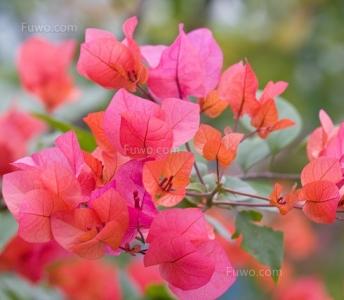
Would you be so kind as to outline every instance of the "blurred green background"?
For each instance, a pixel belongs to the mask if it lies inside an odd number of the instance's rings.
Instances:
[[[284,80],[289,82],[289,87],[284,97],[298,109],[304,119],[303,138],[318,125],[318,110],[324,108],[336,122],[344,119],[344,0],[338,0],[188,0],[148,0],[144,1],[132,0],[82,0],[47,1],[29,0],[0,0],[0,87],[1,91],[0,108],[5,110],[14,100],[30,108],[39,109],[39,104],[28,100],[28,96],[21,92],[15,66],[15,57],[18,46],[28,37],[34,34],[39,34],[53,40],[72,38],[82,41],[85,27],[97,27],[111,30],[119,36],[121,32],[121,23],[129,16],[138,14],[140,22],[136,37],[141,44],[169,44],[176,36],[179,22],[185,23],[186,32],[199,27],[207,27],[211,28],[224,52],[226,67],[244,58],[248,59],[257,73],[261,88],[270,80]],[[314,257],[301,268],[301,273],[315,273],[324,278],[331,293],[338,300],[344,299],[344,243],[343,224],[327,226],[317,226],[320,240],[324,242]],[[92,89],[92,93],[86,92],[79,102],[62,108],[56,115],[66,115],[75,120],[75,115],[103,106],[110,98],[112,94],[79,77],[77,81],[81,89]],[[277,168],[297,172],[306,163],[305,155],[299,151],[291,153],[291,157],[285,156]],[[23,27],[23,23],[28,24],[60,24],[73,25],[71,29],[64,32],[31,32]]]

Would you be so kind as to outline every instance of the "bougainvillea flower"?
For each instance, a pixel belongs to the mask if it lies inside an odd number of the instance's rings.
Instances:
[[[315,222],[320,223],[325,223],[325,224],[334,222],[336,218],[336,212],[338,205],[340,201],[340,197],[339,190],[336,184],[330,181],[318,180],[304,185],[301,191],[301,195],[302,199],[306,201],[303,207],[303,211],[307,217]]]
[[[320,180],[329,181],[335,183],[340,182],[343,177],[340,164],[338,160],[334,158],[324,157],[320,157],[320,158],[313,160],[304,167],[301,173],[301,180],[302,186],[312,182]]]
[[[160,159],[146,162],[143,169],[143,182],[146,189],[152,196],[156,204],[169,207],[177,204],[185,197],[186,187],[189,183],[189,180],[194,160],[193,154],[189,152],[178,152],[169,154],[167,157]]]
[[[312,220],[319,223],[332,223],[336,217],[336,212],[340,199],[339,187],[337,186],[341,181],[343,177],[340,164],[337,159],[328,157],[320,157],[313,160],[304,167],[301,173],[301,182],[303,186],[299,198],[306,201],[303,208],[304,213]]]
[[[223,138],[220,131],[210,126],[202,123],[199,129],[195,136],[194,141],[195,146],[196,150],[208,160],[218,160],[221,165],[227,166],[235,159],[236,155],[237,149],[243,137],[243,134],[230,132],[230,129],[227,129]]]
[[[47,267],[58,259],[66,257],[69,254],[54,241],[42,244],[33,243],[29,243],[25,241],[18,236],[14,236],[5,247],[0,256],[0,271],[15,271],[31,281],[36,282],[43,278]]]
[[[19,51],[18,62],[18,70],[22,85],[26,90],[36,95],[45,106],[47,110],[52,111],[58,106],[68,101],[73,100],[77,97],[79,93],[75,86],[72,78],[68,72],[76,46],[75,42],[71,40],[66,41],[56,45],[40,37],[31,37],[22,45]]]
[[[103,261],[99,260],[95,261],[90,260],[70,259],[57,264],[49,270],[49,283],[54,286],[59,287],[63,293],[66,299],[81,300],[108,299],[120,300],[123,299],[120,284],[118,273],[114,266],[107,264]]]
[[[19,224],[19,235],[25,240],[29,242],[47,242],[52,238],[50,224],[51,215],[59,211],[72,209],[82,202],[81,191],[79,184],[73,173],[68,169],[60,165],[54,164],[44,167],[31,168],[27,170],[19,170],[5,175],[3,179],[3,193],[6,204],[8,208]]]
[[[201,112],[205,113],[208,117],[215,118],[219,116],[228,106],[228,102],[221,98],[217,90],[213,90],[205,97],[200,99],[199,104],[200,104]]]
[[[286,214],[293,208],[295,204],[299,199],[299,191],[294,188],[289,192],[285,194],[282,194],[283,188],[282,184],[276,183],[275,184],[272,193],[270,194],[270,198],[271,204],[277,207],[282,215]]]
[[[105,88],[112,89],[124,88],[133,93],[136,89],[138,84],[142,84],[146,82],[147,78],[147,71],[145,66],[143,65],[140,50],[133,38],[133,34],[138,22],[136,17],[127,19],[123,26],[123,31],[125,36],[125,40],[121,42],[117,40],[113,34],[104,30],[92,29],[86,29],[85,41],[81,46],[80,55],[77,66],[78,72],[82,75]]]
[[[265,87],[259,99],[257,107],[252,111],[251,116],[251,125],[256,128],[258,134],[261,138],[265,138],[272,132],[278,130],[284,129],[295,124],[291,119],[283,119],[279,120],[278,112],[275,98],[281,94],[287,89],[288,83],[281,81],[275,83],[270,80]]]
[[[124,155],[135,158],[156,157],[167,155],[172,147],[177,147],[192,139],[198,128],[199,124],[199,106],[193,103],[184,101],[177,99],[165,99],[161,106],[157,104],[139,97],[130,94],[124,90],[121,90],[116,93],[106,111],[104,117],[104,128],[108,138],[112,142],[114,147]]]
[[[82,203],[87,201],[90,191],[95,188],[95,181],[89,168],[83,161],[83,155],[74,133],[68,132],[61,136],[56,141],[56,147],[48,148],[36,153],[31,156],[19,160],[14,163],[17,170],[4,176],[3,181],[3,195],[8,208],[19,223],[19,235],[28,242],[44,242],[48,241],[52,238],[51,231],[51,216],[62,211],[64,212],[72,210]]]
[[[74,209],[70,214],[56,214],[52,219],[52,232],[55,239],[59,244],[67,250],[85,258],[93,259],[101,257],[105,253],[107,249],[116,250],[120,246],[128,228],[129,219],[126,201],[114,189],[109,189],[97,198],[90,200],[89,207],[82,207]]]
[[[251,125],[256,128],[258,134],[262,139],[266,138],[271,132],[287,128],[294,125],[294,121],[288,119],[284,119],[278,120],[278,113],[276,105],[275,100],[271,98],[263,102],[259,102],[259,106],[254,112],[253,116],[251,120]]]
[[[98,184],[105,184],[110,182],[116,173],[118,168],[129,160],[129,158],[122,155],[118,152],[105,133],[104,128],[104,118],[105,112],[101,111],[88,114],[83,120],[84,120],[91,130],[96,140],[98,147],[91,155],[84,152],[85,161],[93,171],[94,175],[98,180]]]
[[[342,169],[344,169],[344,123],[342,123],[334,136],[328,141],[327,145],[323,151],[322,154],[323,156],[335,158],[341,163]]]
[[[157,214],[157,210],[149,194],[145,189],[142,181],[144,161],[132,160],[121,166],[118,170],[114,179],[115,181],[116,189],[127,202],[129,214],[129,227],[123,243],[128,243],[136,236],[139,231],[143,234],[149,229],[153,220]]]
[[[181,24],[179,29],[179,34],[175,41],[168,47],[162,51],[160,60],[158,66],[149,70],[148,87],[156,96],[162,100],[166,98],[175,98],[186,99],[190,96],[200,97],[204,97],[217,86],[222,66],[223,58],[222,52],[215,40],[211,32],[207,29],[199,29],[186,34]],[[154,53],[153,66],[157,60],[156,56],[158,55],[160,49]],[[146,59],[152,64],[152,58],[146,55]]]
[[[334,126],[334,125],[331,119],[328,115],[324,110],[320,110],[319,114],[320,124],[321,122],[321,127],[316,128],[310,135],[307,142],[307,151],[308,159],[311,160],[317,158],[322,155],[323,150],[324,150],[331,138],[335,136],[337,132],[338,128]]]
[[[14,169],[10,164],[26,154],[29,142],[35,137],[42,133],[45,129],[44,124],[25,113],[15,109],[11,109],[0,117],[0,176]]]
[[[234,115],[234,119],[238,119],[245,114],[252,114],[256,109],[258,105],[258,102],[256,98],[256,94],[258,89],[258,81],[256,76],[249,63],[240,62],[229,67],[222,75],[217,89],[219,94],[221,98],[227,101]]]
[[[162,277],[168,282],[171,289],[180,299],[214,299],[220,296],[232,285],[235,280],[235,273],[226,255],[217,241],[209,239],[209,233],[208,226],[201,211],[197,209],[190,208],[188,209],[172,209],[161,212],[153,221],[147,240],[150,246],[144,258],[144,262],[145,266],[150,266],[159,265],[159,269]],[[163,236],[160,232],[164,232]]]

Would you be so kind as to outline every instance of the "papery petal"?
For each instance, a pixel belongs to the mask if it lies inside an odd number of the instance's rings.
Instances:
[[[228,106],[228,102],[224,101],[219,95],[218,91],[216,90],[212,90],[205,98],[201,98],[200,101],[201,112],[204,112],[208,117],[215,118],[219,116],[227,107]]]
[[[301,173],[301,181],[303,185],[316,181],[320,180],[329,181],[335,183],[339,182],[342,178],[342,173],[340,164],[338,160],[334,158],[325,157],[321,157],[312,161],[306,165],[303,169]]]
[[[98,39],[116,39],[114,35],[110,32],[108,31],[95,28],[87,28],[85,32],[85,42],[91,42]]]
[[[136,96],[126,92],[123,88],[115,94],[105,112],[104,119],[103,123],[105,132],[114,147],[122,153],[125,153],[120,142],[120,134],[121,114],[129,112],[136,113],[143,119],[147,119],[152,116],[156,115],[160,109],[158,105],[152,102]]]
[[[201,299],[208,300],[216,299],[219,297],[232,286],[236,279],[236,272],[232,266],[230,262],[226,253],[218,243],[214,241],[216,244],[212,253],[211,252],[211,256],[215,258],[215,269],[213,274],[208,283],[201,287],[197,289],[185,290],[176,287],[170,284],[169,287],[173,293],[177,296],[182,300],[197,300]]]
[[[233,112],[235,118],[237,119],[241,117],[245,114],[252,114],[257,107],[258,103],[256,99],[256,94],[258,87],[258,81],[254,72],[249,64],[240,62],[230,67],[223,73],[218,87],[218,91],[221,98],[222,98],[228,102]]]
[[[307,201],[304,205],[303,210],[306,216],[315,222],[320,223],[331,223],[335,221],[336,217],[336,212],[340,198],[338,187],[332,182],[321,180],[306,184],[302,189],[302,193],[303,199]]]
[[[208,230],[207,223],[204,218],[204,216],[200,209],[196,208],[189,208],[185,209],[177,208],[172,208],[159,213],[155,218],[151,226],[147,239],[149,243],[153,241],[161,236],[161,231],[167,234],[172,233],[178,235],[182,235],[187,238],[191,240],[193,239],[198,240],[208,240]]]
[[[172,146],[173,138],[172,132],[167,123],[158,118],[152,117],[148,119],[138,119],[136,113],[127,113],[122,115],[120,130],[120,139],[122,147],[125,151],[125,155],[135,158],[154,157],[164,156],[169,152]]]
[[[24,195],[32,190],[39,188],[41,188],[41,184],[37,179],[39,176],[39,171],[18,171],[10,173],[4,175],[2,179],[3,180],[2,185],[2,192],[6,205],[9,210],[14,216],[16,219],[19,217],[19,213],[21,204],[25,201]]]
[[[214,128],[209,125],[203,124],[201,124],[198,131],[195,136],[194,141],[195,148],[199,153],[203,155],[208,159],[210,160],[215,159],[221,144],[221,132]]]
[[[68,170],[55,164],[42,171],[40,179],[46,190],[54,194],[54,211],[56,211],[74,208],[79,204],[84,201],[81,195],[81,191],[79,183],[73,174]]]
[[[85,117],[83,119],[84,121],[88,126],[91,130],[93,135],[94,135],[98,146],[105,150],[106,151],[111,152],[115,151],[113,146],[106,135],[104,128],[104,122],[105,112],[99,112],[90,113]]]
[[[55,217],[51,218],[51,227],[54,238],[61,246],[67,250],[85,258],[90,259],[95,259],[100,257],[104,255],[104,244],[100,242],[95,238],[97,234],[96,230],[86,232],[78,228],[71,223],[69,223],[65,220]]]
[[[217,158],[222,166],[227,166],[235,159],[236,155],[237,149],[244,136],[243,134],[237,133],[227,133],[222,139],[221,145],[217,154]]]
[[[344,168],[344,123],[342,123],[339,128],[337,134],[331,139],[329,141],[322,154],[327,157],[336,158],[341,164],[343,170]]]
[[[125,200],[115,191],[112,188],[96,199],[92,200],[91,206],[96,212],[102,223],[106,224],[104,228],[100,232],[97,237],[100,240],[110,245],[113,249],[117,249],[120,245],[125,233],[128,228],[129,218],[127,204]]]
[[[223,63],[223,54],[221,49],[214,38],[212,32],[207,29],[203,28],[189,32],[187,36],[190,41],[195,48],[198,49],[198,53],[200,60],[203,65],[204,73],[204,80],[205,92],[207,93],[215,88],[219,81],[222,67]]]
[[[156,68],[159,64],[163,51],[168,47],[164,45],[157,45],[153,46],[151,45],[147,45],[145,46],[141,46],[140,49],[142,55],[145,59],[151,68]]]
[[[83,155],[82,151],[79,144],[76,134],[72,131],[70,131],[58,137],[55,142],[56,145],[66,157],[70,165],[76,176],[79,175],[84,164]]]
[[[128,18],[123,24],[123,32],[124,34],[127,39],[132,39],[133,37],[133,35],[138,23],[138,20],[136,16],[135,16]]]
[[[200,117],[199,109],[199,105],[190,102],[186,102],[179,99],[166,99],[162,102],[161,109],[165,112],[165,120],[170,127],[173,133],[173,147],[177,147],[191,140],[197,131],[199,127]]]
[[[325,133],[329,136],[334,129],[334,125],[329,115],[325,111],[321,109],[319,113],[319,117],[321,125]]]
[[[36,243],[41,243],[49,241],[52,238],[50,226],[50,217],[53,210],[53,199],[51,194],[43,190],[33,190],[23,195],[24,202],[20,205],[19,220],[18,218],[19,226],[18,233],[23,239],[29,242]]]
[[[283,81],[280,81],[275,83],[271,81],[269,81],[267,85],[266,85],[260,98],[259,101],[263,103],[264,102],[268,100],[273,99],[282,94],[287,89],[288,85],[288,83]]]
[[[148,86],[156,96],[162,100],[166,98],[178,98],[185,99],[189,96],[205,97],[207,93],[211,91],[216,85],[222,65],[222,54],[217,44],[213,39],[211,34],[208,30],[204,29],[197,30],[186,36],[182,25],[180,25],[179,35],[172,45],[165,49],[162,53],[160,61],[158,66],[149,72]],[[211,56],[208,52],[212,52]]]
[[[213,274],[215,269],[214,262],[214,258],[210,256],[213,251],[214,245],[212,241],[204,242],[198,245],[194,245],[183,236],[174,236],[165,235],[164,237],[156,239],[150,244],[150,247],[144,258],[144,263],[146,267],[158,264],[160,265],[160,272],[162,277],[171,284],[183,289],[188,290],[198,288],[204,285],[209,281]]]
[[[148,192],[150,193],[157,204],[165,206],[173,206],[180,202],[185,197],[185,188],[189,183],[189,179],[194,161],[193,155],[189,152],[179,152],[177,153],[172,153],[168,156],[160,160],[150,161],[146,162],[143,171],[143,182]],[[170,185],[165,188],[163,187],[166,185]]]
[[[133,70],[135,66],[135,62],[129,49],[125,45],[113,38],[102,38],[100,39],[93,39],[89,42],[84,43],[81,45],[80,56],[77,65],[77,69],[80,74],[104,87],[109,89],[116,88],[125,88],[131,90],[135,90],[135,84],[129,81],[127,70]]]

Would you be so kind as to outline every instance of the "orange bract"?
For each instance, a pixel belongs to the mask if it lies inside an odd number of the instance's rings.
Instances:
[[[278,120],[278,113],[274,99],[270,99],[260,104],[256,110],[251,120],[251,124],[257,129],[257,132],[261,138],[266,138],[270,133],[274,131],[283,129],[294,125],[293,121],[289,119],[284,119]]]
[[[177,153],[171,153],[165,158],[153,161],[146,162],[143,169],[143,183],[146,189],[152,196],[155,202],[160,205],[169,207],[177,204],[184,198],[186,186],[189,184],[189,179],[194,161],[193,153],[188,152],[181,152]]]
[[[286,214],[293,208],[295,203],[299,200],[299,191],[294,188],[293,187],[292,191],[282,196],[282,192],[283,188],[281,184],[277,183],[275,183],[274,188],[271,194],[270,193],[270,198],[271,204],[277,207],[282,215]]]
[[[228,103],[221,98],[217,90],[213,90],[204,98],[200,99],[200,102],[201,112],[204,112],[208,117],[215,118],[219,116],[227,107]]]
[[[98,146],[99,146],[104,150],[111,152],[114,150],[108,138],[105,134],[103,126],[104,115],[105,113],[104,111],[100,111],[98,112],[90,113],[85,117],[83,119],[90,129],[95,137]]]
[[[199,130],[196,134],[194,140],[195,148],[205,159],[210,160],[218,160],[221,165],[227,166],[235,159],[237,148],[243,138],[243,134],[229,132],[222,137],[221,132],[214,128],[210,126],[205,124],[201,124]]]

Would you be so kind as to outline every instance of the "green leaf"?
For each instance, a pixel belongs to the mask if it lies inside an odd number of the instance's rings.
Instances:
[[[145,292],[145,299],[150,300],[173,300],[175,299],[171,294],[165,284],[153,284],[149,286],[148,287]]]
[[[258,194],[263,195],[270,195],[273,189],[273,183],[272,185],[271,181],[255,180],[254,180],[247,180],[246,183],[250,185]]]
[[[90,132],[73,125],[56,119],[44,114],[38,113],[33,113],[33,116],[43,121],[48,125],[53,128],[62,132],[66,132],[70,130],[73,130],[76,134],[81,147],[83,149],[87,151],[93,151],[97,145],[93,136]]]
[[[277,283],[280,268],[282,263],[284,253],[283,246],[283,233],[279,231],[276,231],[268,227],[255,224],[254,222],[260,221],[262,217],[259,213],[252,211],[242,211],[237,215],[236,222],[236,233],[232,236],[237,237],[241,234],[243,237],[243,241],[241,245],[242,248],[253,256],[262,263],[270,267],[273,280]]]
[[[302,128],[302,120],[300,115],[293,105],[287,101],[280,97],[277,97],[277,107],[280,119],[287,118],[292,120],[296,123],[289,128],[274,132],[270,134],[267,140],[268,143],[272,152],[275,153],[279,152],[280,150],[284,148],[291,143],[298,137],[301,132]]]
[[[214,228],[216,232],[222,236],[225,240],[230,241],[232,240],[231,234],[230,233],[224,225],[217,219],[209,215],[205,215],[206,219]]]
[[[216,181],[217,179],[215,174],[214,173],[210,173],[208,174],[204,176],[203,175],[203,180],[206,185],[208,189],[209,190],[213,190],[216,186]]]
[[[0,252],[1,252],[9,240],[15,235],[17,231],[17,227],[18,227],[16,222],[10,213],[9,213],[4,212],[0,213],[0,229],[1,227],[0,236]]]
[[[15,276],[7,274],[0,275],[0,295],[1,299],[6,300],[63,300],[62,296],[56,290],[52,289],[48,289],[35,285],[33,285],[25,280]]]
[[[199,182],[191,182],[187,187],[188,190],[191,190],[196,191],[201,193],[206,192],[204,185]]]
[[[250,184],[236,177],[227,176],[223,176],[222,181],[221,181],[225,187],[239,192],[250,194],[256,194],[257,192]],[[251,199],[250,197],[233,194],[226,192],[222,192],[219,198],[220,199],[238,201],[242,201],[246,200]]]
[[[270,152],[270,150],[269,146],[266,141],[263,140],[258,137],[255,137],[247,139],[240,144],[238,149],[237,160],[236,160],[242,168],[246,171],[258,162],[264,159],[269,156]]]
[[[200,172],[200,174],[204,176],[205,175],[208,173],[208,167],[205,161],[197,155],[195,155],[197,166]],[[197,174],[194,168],[193,167],[191,175],[196,178],[197,178]]]

